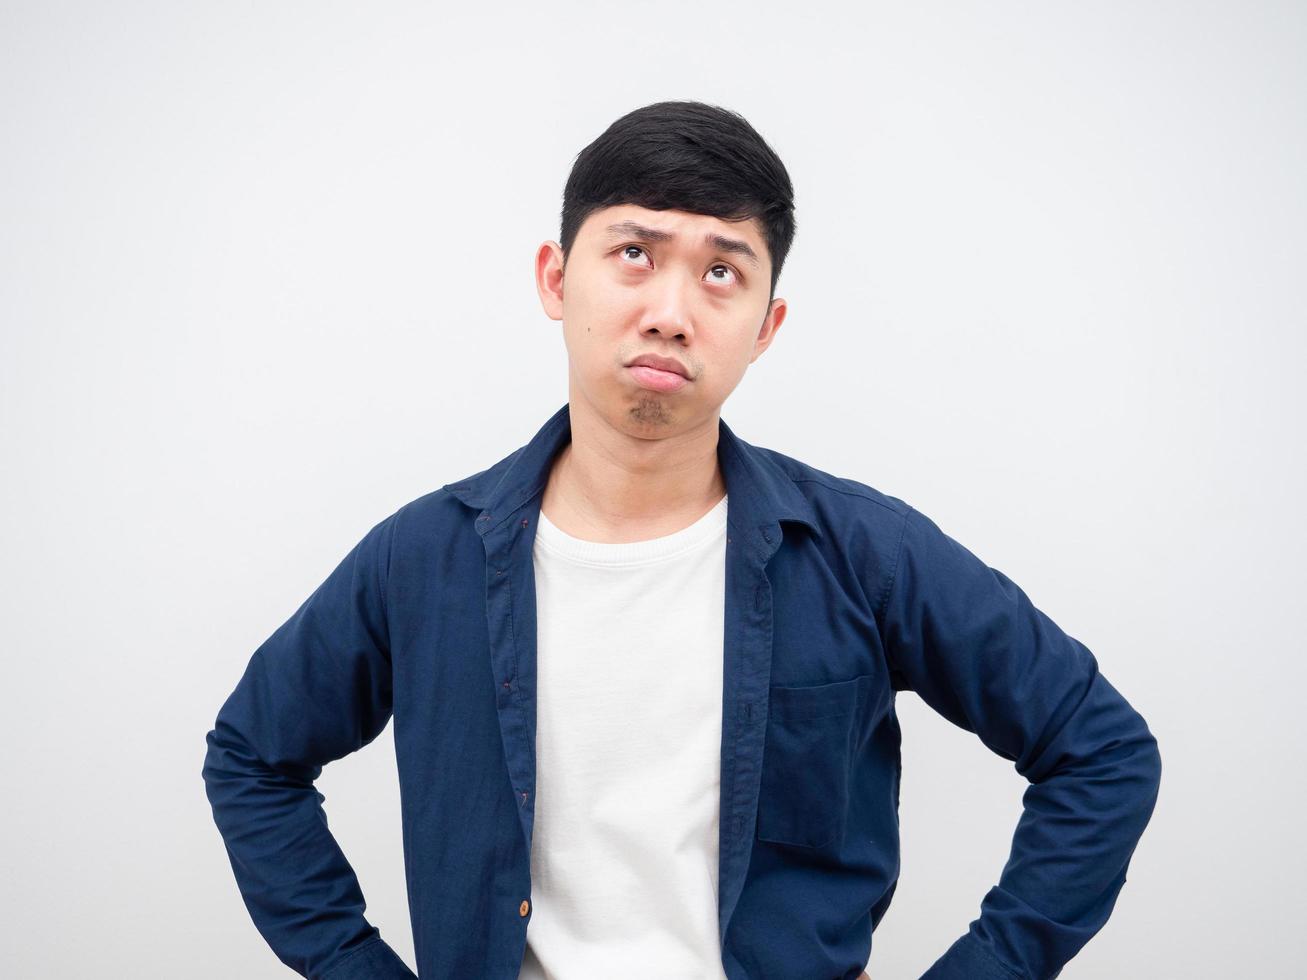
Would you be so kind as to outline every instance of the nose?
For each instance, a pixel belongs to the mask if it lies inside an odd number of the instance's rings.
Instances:
[[[658,284],[650,283],[646,295],[647,303],[641,325],[642,335],[654,331],[672,338],[687,338],[693,335],[691,310],[690,289],[680,276],[668,274],[662,277]]]

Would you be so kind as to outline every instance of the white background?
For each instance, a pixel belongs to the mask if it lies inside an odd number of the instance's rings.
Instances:
[[[558,233],[562,189],[574,155],[621,113],[655,100],[690,97],[741,111],[782,155],[796,186],[799,232],[779,285],[790,317],[722,411],[740,436],[904,498],[1017,583],[1068,632],[1082,640],[1158,736],[1164,764],[1160,798],[1110,922],[1063,971],[1066,979],[1298,977],[1304,960],[1304,460],[1304,270],[1307,266],[1307,12],[1294,3],[746,4],[640,4],[0,3],[0,460],[0,626],[4,640],[1,973],[7,977],[287,977],[248,919],[202,789],[204,735],[251,654],[375,522],[411,498],[485,467],[525,442],[567,396],[561,328],[541,312],[531,274],[535,247]],[[903,695],[902,882],[874,941],[874,980],[916,977],[966,928],[1006,860],[1025,782],[975,738]],[[329,766],[318,785],[383,936],[412,963],[390,728],[368,748]]]

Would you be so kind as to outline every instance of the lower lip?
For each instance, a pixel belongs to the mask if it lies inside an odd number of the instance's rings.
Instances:
[[[677,390],[688,383],[688,379],[681,375],[674,372],[666,371],[643,365],[637,365],[628,368],[637,383],[646,388],[657,391],[669,392]]]

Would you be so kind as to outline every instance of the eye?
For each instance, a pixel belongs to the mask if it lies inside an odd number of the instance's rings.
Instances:
[[[734,279],[730,280],[714,277],[714,281],[720,283],[728,283],[732,281],[738,282],[739,276],[732,267],[722,264],[717,264],[708,271],[710,275],[718,270],[723,270],[731,275]]]
[[[721,262],[711,267],[708,274],[716,284],[739,284],[740,277],[737,271],[732,267]],[[648,256],[646,251],[641,245],[629,244],[621,247],[620,252],[624,257],[633,252]],[[717,275],[718,270],[730,275],[724,277]]]

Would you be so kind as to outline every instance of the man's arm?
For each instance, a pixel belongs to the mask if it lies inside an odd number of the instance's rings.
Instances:
[[[1144,720],[1099,671],[1094,655],[1033,605],[1024,592],[1002,573],[989,567],[920,512],[910,509],[905,517],[897,558],[881,607],[885,650],[895,690],[914,690],[932,709],[978,737],[1029,781],[1009,857],[998,883],[982,899],[980,915],[923,976],[932,980],[1045,980],[1053,977],[1106,924],[1125,879],[1129,860],[1152,814],[1158,793],[1161,765],[1157,742]]]
[[[375,525],[303,604],[253,654],[240,681],[221,708],[206,741],[208,750],[201,775],[242,896],[256,927],[280,960],[299,974],[318,980],[414,980],[414,975],[364,917],[365,903],[357,877],[330,831],[315,782],[324,765],[369,744],[384,728],[392,711],[391,669],[385,606],[385,581],[395,514]]]

